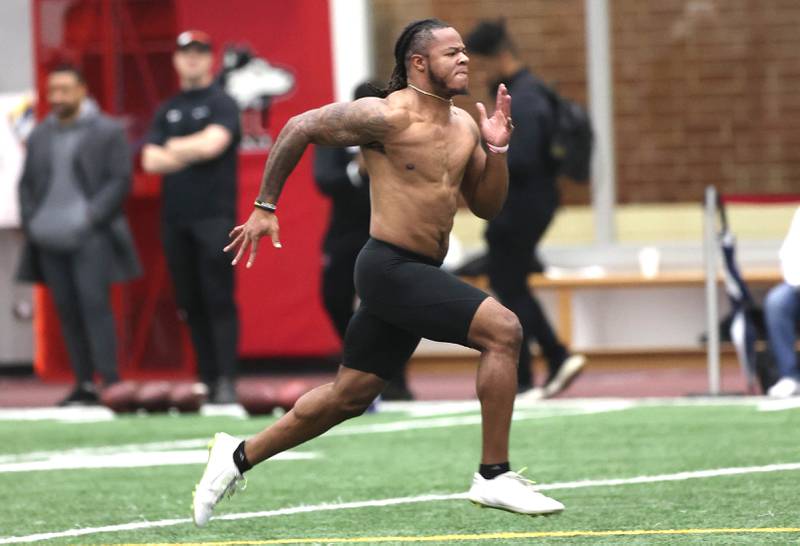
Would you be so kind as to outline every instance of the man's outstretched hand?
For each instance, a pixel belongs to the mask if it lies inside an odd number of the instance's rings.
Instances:
[[[279,225],[277,216],[271,212],[255,209],[245,223],[236,227],[228,234],[232,242],[224,248],[224,252],[236,251],[236,255],[232,261],[232,265],[237,265],[244,255],[248,247],[250,248],[249,256],[246,265],[247,269],[252,266],[256,258],[259,242],[262,237],[269,236],[275,248],[282,248],[279,238]]]
[[[514,128],[511,117],[511,97],[504,83],[500,84],[497,92],[495,110],[491,117],[487,117],[486,107],[480,102],[476,104],[480,116],[479,123],[482,138],[486,142],[497,147],[502,147],[508,144]]]

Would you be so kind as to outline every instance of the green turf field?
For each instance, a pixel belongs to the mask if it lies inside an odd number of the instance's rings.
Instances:
[[[476,507],[461,498],[477,465],[480,427],[474,409],[459,406],[388,411],[363,416],[296,450],[297,458],[269,461],[250,472],[247,489],[219,505],[218,515],[205,529],[196,529],[190,520],[191,489],[202,473],[202,445],[215,431],[222,430],[245,437],[271,420],[189,416],[130,416],[103,422],[76,423],[0,419],[0,489],[4,496],[0,512],[0,543],[77,544],[117,543],[244,544],[410,543],[443,544],[781,544],[800,543],[800,408],[759,412],[758,402],[733,402],[729,405],[596,404],[555,403],[519,408],[512,432],[512,467],[528,466],[527,475],[568,508],[561,516],[529,517]]]

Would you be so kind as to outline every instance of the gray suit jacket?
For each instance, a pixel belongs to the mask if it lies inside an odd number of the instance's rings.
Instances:
[[[118,122],[100,113],[91,119],[83,140],[79,145],[75,160],[77,178],[89,204],[89,213],[93,231],[109,233],[114,251],[109,258],[109,265],[112,269],[112,281],[126,281],[141,274],[141,269],[128,223],[124,215],[122,205],[131,188],[131,158],[124,130]],[[20,209],[23,229],[27,234],[28,225],[35,212],[44,200],[50,185],[51,153],[54,124],[46,121],[37,126],[29,137],[25,164],[19,186]],[[44,282],[39,265],[36,246],[28,241],[24,247],[16,278],[21,281]]]

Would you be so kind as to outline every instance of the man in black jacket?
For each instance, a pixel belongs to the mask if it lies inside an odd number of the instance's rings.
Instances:
[[[527,276],[535,259],[537,246],[552,220],[559,205],[560,198],[557,183],[558,165],[549,152],[550,139],[555,127],[554,109],[539,80],[526,68],[517,55],[515,47],[502,21],[482,21],[468,36],[465,42],[473,60],[478,60],[490,75],[490,88],[495,90],[500,82],[505,83],[513,97],[511,112],[516,129],[512,135],[508,154],[509,184],[508,197],[500,214],[490,222],[485,235],[488,245],[488,273],[491,287],[502,303],[516,313],[523,327],[525,339],[538,342],[550,372],[542,388],[534,388],[530,351],[526,342],[522,343],[518,372],[518,386],[523,398],[534,399],[553,396],[568,386],[586,363],[583,355],[571,355],[566,347],[559,341],[539,303],[533,296],[527,282]]]
[[[235,384],[239,323],[234,297],[234,275],[229,259],[220,249],[225,246],[227,234],[235,224],[238,157],[240,134],[239,110],[234,100],[213,82],[213,56],[210,37],[202,31],[190,30],[178,35],[173,61],[180,80],[181,92],[161,105],[153,120],[142,155],[142,164],[145,171],[163,175],[162,196],[162,240],[178,303],[188,322],[196,355],[200,379],[208,385],[211,403],[228,404],[236,402]]]
[[[75,67],[63,65],[50,72],[47,82],[47,97],[52,112],[33,132],[29,138],[25,164],[19,187],[22,224],[27,239],[18,273],[18,280],[46,283],[51,291],[60,320],[69,357],[76,379],[76,387],[60,405],[96,404],[98,399],[93,380],[94,373],[98,372],[105,386],[118,381],[115,326],[110,303],[110,283],[138,277],[140,269],[129,227],[123,213],[122,206],[131,186],[131,168],[129,148],[124,130],[120,124],[100,112],[95,102],[87,96],[87,88],[81,72]]]
[[[369,238],[370,210],[369,178],[359,149],[315,146],[314,159],[314,178],[320,191],[331,199],[332,205],[330,220],[323,244],[322,298],[327,312],[341,340],[344,340],[347,327],[354,313],[355,289],[353,277],[356,258]],[[413,397],[407,386],[404,368],[392,380],[381,395],[384,400],[409,400]],[[355,87],[354,100],[378,95],[377,88],[369,83],[365,82]]]

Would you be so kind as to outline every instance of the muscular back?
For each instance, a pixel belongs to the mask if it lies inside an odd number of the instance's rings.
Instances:
[[[370,233],[374,237],[441,261],[447,252],[449,234],[451,230],[466,167],[479,141],[477,125],[463,109],[445,106],[435,112],[423,111],[414,108],[417,97],[409,90],[402,90],[391,95],[385,100],[393,126],[381,140],[362,146],[370,175],[372,210]]]

